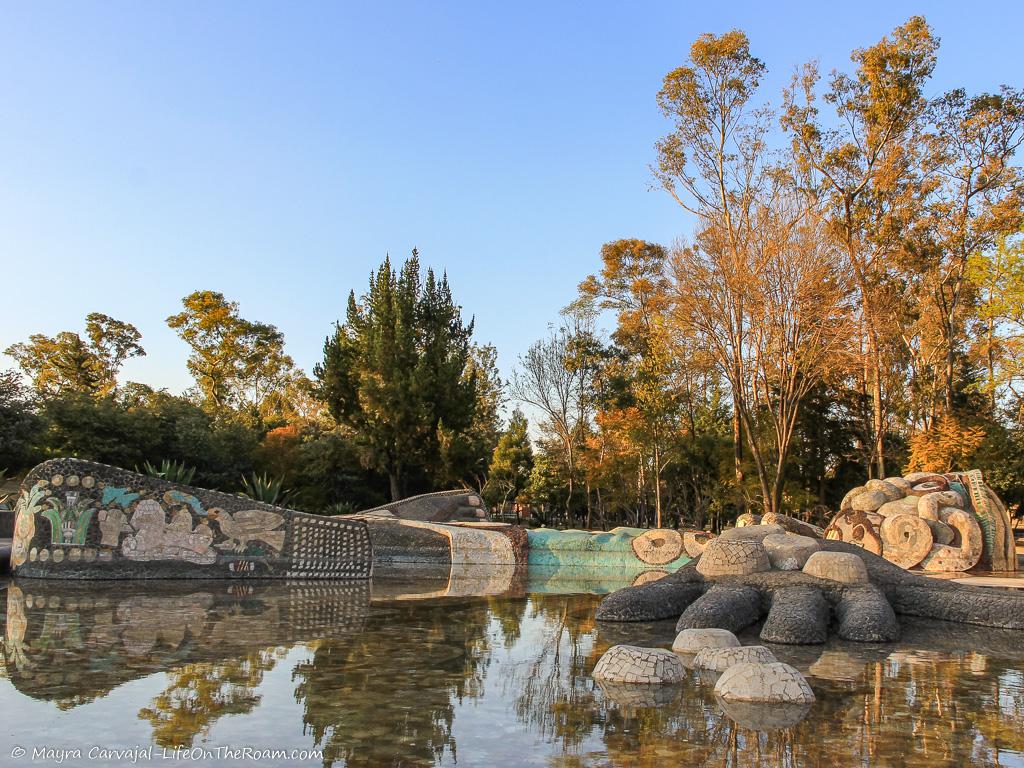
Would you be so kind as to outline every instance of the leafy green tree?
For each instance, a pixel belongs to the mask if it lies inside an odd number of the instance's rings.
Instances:
[[[1024,378],[1024,237],[1000,238],[995,248],[974,253],[969,259],[965,275],[977,293],[977,322],[979,326],[976,355],[980,357],[987,374],[982,389],[989,399],[990,410],[994,414],[1001,396],[1012,398],[1012,405],[1021,413],[1023,401],[1017,393]]]
[[[8,469],[14,471],[18,470],[30,464],[34,457],[41,424],[22,383],[20,375],[14,371],[1,371],[0,376],[0,470]]]
[[[70,393],[99,397],[111,394],[117,387],[116,377],[125,360],[146,355],[139,342],[141,334],[134,326],[101,313],[90,313],[86,319],[85,338],[73,331],[62,331],[52,338],[42,334],[33,334],[27,343],[18,343],[6,348],[5,353],[14,358],[24,373],[29,377],[36,392],[45,398]]]
[[[617,407],[632,409],[642,422],[642,429],[635,434],[641,435],[642,450],[650,453],[650,468],[654,483],[655,527],[662,527],[662,474],[665,464],[665,449],[677,425],[678,401],[672,375],[674,363],[669,353],[670,345],[665,320],[671,304],[666,268],[667,253],[662,246],[635,239],[624,239],[605,244],[601,250],[602,268],[600,274],[588,276],[579,286],[581,302],[600,309],[615,311],[617,324],[611,337],[621,352],[612,358],[624,386]]]
[[[516,501],[528,484],[533,467],[533,453],[528,431],[528,422],[523,412],[516,408],[511,417],[508,428],[500,438],[494,451],[488,474],[488,483],[484,490],[485,496],[490,503],[503,507],[510,501]]]
[[[438,281],[431,269],[421,282],[419,258],[415,250],[397,275],[388,258],[371,277],[368,292],[358,302],[354,292],[350,293],[346,319],[324,343],[324,361],[315,368],[321,395],[335,421],[353,431],[367,465],[388,475],[392,499],[404,496],[411,481],[427,487],[446,481],[458,470],[451,464],[458,445],[472,428],[477,405],[477,375],[469,372],[473,323],[463,324],[460,308],[453,301],[446,275]]]
[[[221,293],[212,291],[196,291],[181,300],[185,310],[167,318],[167,323],[192,349],[186,365],[195,379],[204,402],[213,412],[222,412],[233,407],[244,412],[261,419],[268,398],[279,391],[294,373],[294,361],[284,352],[284,336],[274,325],[242,319],[237,303],[229,301]]]

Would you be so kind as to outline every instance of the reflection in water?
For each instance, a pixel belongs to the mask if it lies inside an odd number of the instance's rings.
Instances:
[[[624,626],[595,624],[596,595],[535,592],[518,576],[419,574],[398,582],[289,584],[258,582],[74,585],[34,580],[7,583],[4,654],[7,680],[0,680],[0,709],[13,734],[30,728],[27,700],[63,711],[62,734],[72,742],[92,743],[91,701],[142,727],[157,746],[204,744],[222,737],[228,722],[292,745],[324,750],[311,764],[358,766],[507,765],[662,767],[668,763],[716,766],[970,765],[1024,766],[1024,654],[1018,633],[929,622],[907,622],[901,643],[885,645],[844,644],[836,639],[823,647],[772,647],[778,657],[809,675],[818,700],[807,711],[724,704],[713,695],[713,681],[692,673],[682,686],[595,685],[588,674],[607,647],[622,641],[667,647],[675,633],[671,622]],[[146,689],[122,684],[149,679]],[[544,575],[545,588],[560,581]]]

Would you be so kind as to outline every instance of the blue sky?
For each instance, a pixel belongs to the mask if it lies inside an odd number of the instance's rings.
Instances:
[[[45,2],[24,0],[0,5],[0,257],[4,289],[0,349],[40,331],[81,330],[87,312],[101,311],[138,326],[149,356],[128,363],[123,377],[178,392],[189,385],[185,347],[163,323],[191,290],[214,289],[239,302],[244,317],[278,325],[297,364],[310,371],[350,289],[361,291],[385,252],[402,259],[415,245],[424,263],[448,272],[455,296],[476,320],[477,338],[497,345],[504,373],[573,297],[577,283],[596,267],[600,244],[623,236],[669,243],[688,232],[690,222],[664,193],[651,190],[652,145],[667,129],[653,99],[666,72],[683,62],[690,44],[698,34],[742,28],[769,69],[762,96],[774,101],[798,64],[816,57],[825,71],[847,66],[851,49],[873,43],[912,14],[924,13],[943,41],[931,93],[958,86],[980,91],[1024,83],[1020,38],[1023,13],[1016,3],[630,3],[616,2],[530,3]]]

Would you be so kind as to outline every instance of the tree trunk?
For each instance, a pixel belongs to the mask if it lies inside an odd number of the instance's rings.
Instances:
[[[881,479],[885,477],[884,423],[881,382],[881,356],[874,332],[869,331],[872,360],[872,389],[873,427],[875,442],[874,450],[877,478]]]
[[[945,413],[950,416],[953,412],[954,402],[953,394],[955,361],[954,352],[953,325],[953,318],[951,313],[948,323],[947,332],[947,344],[944,376],[945,382],[945,397],[944,401],[945,409]]]
[[[742,428],[740,412],[740,402],[739,395],[734,384],[733,389],[733,433],[734,455],[734,469],[736,485],[736,499],[738,514],[742,514],[745,510],[745,503],[743,495],[743,482],[744,478],[742,466],[743,455]],[[736,381],[739,381],[737,373]]]
[[[393,501],[397,501],[402,498],[402,494],[400,477],[397,471],[389,471],[389,476],[391,499]]]
[[[655,528],[662,528],[662,506],[660,476],[661,472],[660,451],[658,444],[655,442],[653,455],[654,461],[655,505]]]
[[[989,318],[987,322],[987,357],[988,381],[990,393],[990,406],[994,417],[997,405],[996,400],[996,393],[994,369],[994,318]]]

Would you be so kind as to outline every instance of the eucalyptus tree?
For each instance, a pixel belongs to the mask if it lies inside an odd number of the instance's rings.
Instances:
[[[756,210],[774,193],[774,176],[766,140],[771,124],[770,112],[752,103],[766,66],[751,54],[747,35],[735,29],[720,36],[703,34],[692,44],[688,62],[667,74],[657,98],[662,113],[673,122],[673,130],[656,144],[658,161],[653,170],[656,178],[679,205],[702,221],[715,223],[718,253],[724,259],[720,298],[722,302],[720,332],[729,337],[728,359],[722,361],[732,390],[734,470],[738,493],[743,483],[743,454],[742,413],[746,408],[743,389],[736,384],[745,377],[743,354],[748,329],[742,284],[748,280],[748,255],[754,235]]]
[[[806,192],[843,252],[857,285],[866,334],[867,362],[872,409],[873,462],[878,476],[885,477],[886,403],[883,392],[886,338],[893,311],[888,270],[895,252],[903,246],[899,233],[913,219],[919,200],[916,149],[927,104],[923,90],[934,69],[939,42],[923,17],[913,17],[873,46],[855,50],[851,57],[855,67],[853,73],[833,72],[823,95],[817,94],[820,76],[816,62],[807,64],[784,94],[783,128],[792,134],[792,147]],[[833,110],[835,119],[827,123],[820,115],[822,102]]]
[[[139,343],[141,334],[134,325],[96,312],[87,315],[84,339],[81,334],[71,331],[63,331],[52,337],[41,334],[33,334],[28,341],[11,345],[4,352],[15,359],[24,374],[28,376],[35,391],[46,398],[69,394],[102,397],[113,393],[117,386],[117,375],[126,360],[147,354]]]

